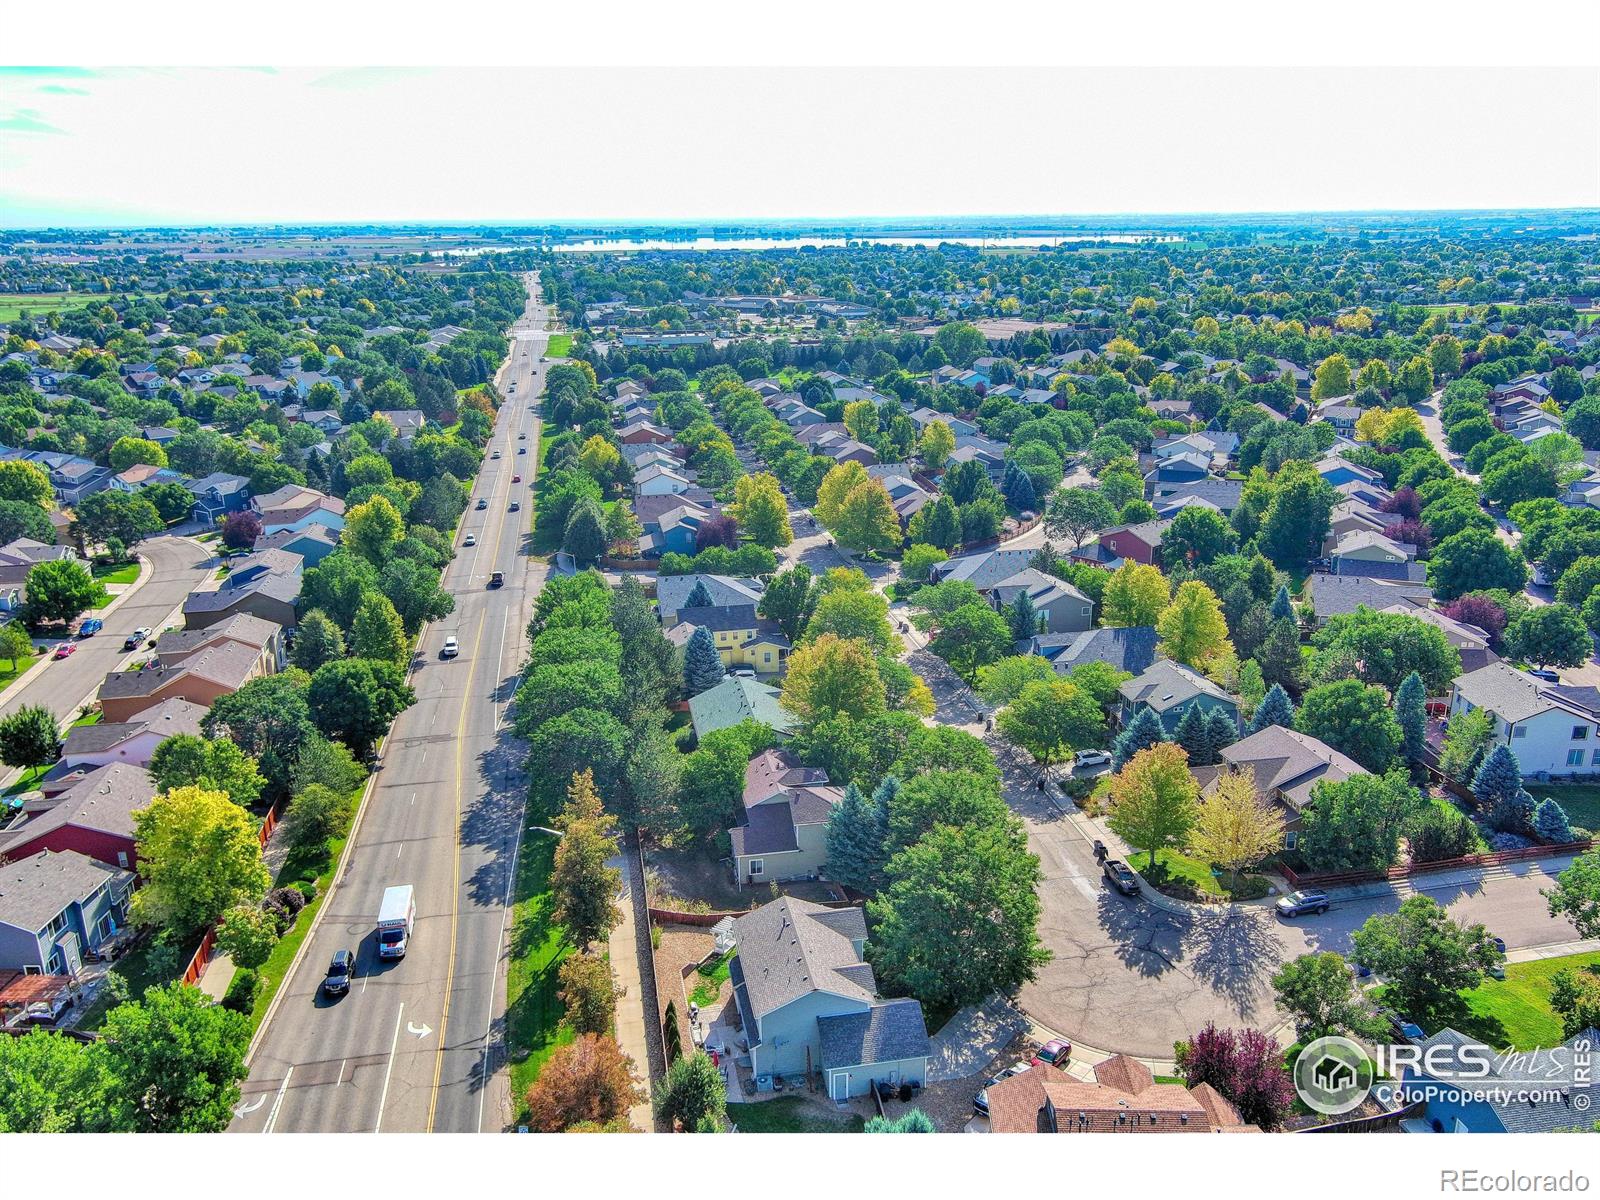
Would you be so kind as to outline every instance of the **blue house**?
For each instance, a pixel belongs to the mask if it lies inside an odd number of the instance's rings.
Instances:
[[[81,968],[85,951],[95,950],[126,924],[128,900],[135,880],[133,872],[106,865],[75,851],[43,852],[0,867],[0,970],[21,971],[25,974],[74,974]]]
[[[1406,1069],[1402,1075],[1402,1096],[1426,1100],[1426,1108],[1420,1116],[1401,1122],[1406,1133],[1544,1133],[1590,1129],[1596,1119],[1588,1104],[1595,1090],[1591,1062],[1593,1047],[1600,1043],[1600,1028],[1589,1027],[1555,1047],[1519,1053],[1496,1052],[1448,1027],[1419,1044],[1424,1056],[1424,1070]],[[1488,1075],[1477,1075],[1479,1060],[1469,1057],[1473,1050],[1494,1054]],[[1459,1072],[1448,1068],[1459,1061]]]
[[[214,472],[192,482],[189,486],[196,499],[192,512],[194,520],[213,525],[230,514],[242,511],[248,504],[250,493],[248,478],[221,472]]]
[[[1182,665],[1167,659],[1160,659],[1134,679],[1124,682],[1119,688],[1121,703],[1121,723],[1125,729],[1142,707],[1154,711],[1168,735],[1172,735],[1186,712],[1192,707],[1200,707],[1207,716],[1212,709],[1223,711],[1238,725],[1239,711],[1237,701],[1212,681]]]

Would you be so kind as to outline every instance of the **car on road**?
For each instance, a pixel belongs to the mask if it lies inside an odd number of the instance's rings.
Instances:
[[[140,648],[150,635],[150,628],[140,627],[131,632],[124,641],[122,649],[127,652]]]
[[[1319,915],[1327,912],[1330,906],[1329,899],[1325,893],[1317,891],[1296,891],[1279,899],[1274,906],[1280,917],[1294,917],[1310,913]]]
[[[1030,1066],[1051,1066],[1065,1070],[1070,1059],[1072,1050],[1072,1044],[1065,1039],[1055,1038],[1046,1043],[1030,1060]]]
[[[523,480],[519,473],[513,475],[512,480],[513,483],[519,483]]]
[[[1527,673],[1532,676],[1541,680],[1552,683],[1560,683],[1560,677],[1558,672],[1554,670],[1546,668],[1530,668]]]
[[[63,642],[57,646],[53,658],[58,660],[67,658],[74,654],[77,648],[76,644],[72,642]]]
[[[508,511],[512,512],[516,512],[520,510],[520,505],[519,501],[514,500],[510,503]]]
[[[985,1117],[989,1116],[988,1097],[988,1089],[996,1084],[1030,1069],[1031,1063],[1024,1061],[1012,1065],[986,1080],[984,1086],[974,1097],[973,1108],[976,1115]]]
[[[1138,895],[1141,890],[1139,879],[1133,871],[1122,861],[1108,858],[1102,862],[1102,872],[1107,881],[1122,894],[1130,896]]]
[[[1111,764],[1112,756],[1109,751],[1099,750],[1079,751],[1074,757],[1073,763],[1074,769],[1107,765]]]
[[[486,498],[480,497],[477,501],[475,507],[478,511],[486,510],[488,506]]]
[[[81,639],[92,637],[103,629],[103,621],[98,618],[91,618],[83,621],[76,636]]]
[[[525,447],[518,447],[518,455],[525,455],[527,451]]]
[[[458,639],[454,636],[448,636],[444,642],[441,651],[441,657],[446,659],[456,657],[459,652]]]
[[[504,583],[503,571],[496,571],[491,574],[488,583],[488,588],[495,589],[502,587]]]
[[[355,953],[347,949],[342,949],[334,952],[325,977],[322,983],[322,991],[328,995],[342,995],[348,992],[356,959]]]
[[[498,449],[492,452],[491,457],[492,460],[499,460],[501,457],[501,453]]]
[[[476,536],[472,533],[468,533],[465,537],[463,543],[463,547],[471,547],[476,545]]]
[[[518,437],[519,440],[526,440],[527,436],[526,432],[519,432]]]

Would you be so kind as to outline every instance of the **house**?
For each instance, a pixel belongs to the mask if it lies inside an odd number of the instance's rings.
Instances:
[[[1337,487],[1342,484],[1357,482],[1379,487],[1383,487],[1383,477],[1376,472],[1349,462],[1341,457],[1329,455],[1315,464],[1315,468],[1320,477],[1331,486]]]
[[[935,422],[941,422],[947,425],[953,435],[960,437],[977,435],[979,431],[977,425],[953,414],[941,413],[924,405],[907,414],[917,426],[920,433],[925,432],[928,426]]]
[[[970,461],[979,463],[993,481],[998,483],[1004,474],[1006,445],[978,435],[962,435],[955,438],[956,445],[948,460],[949,465]]]
[[[64,545],[49,545],[24,537],[20,537],[0,547],[0,566],[20,566],[29,568],[42,562],[77,558],[77,553],[72,547]]]
[[[1203,499],[1225,515],[1232,513],[1239,503],[1244,483],[1239,480],[1208,478],[1200,481],[1179,483],[1157,482],[1151,487],[1150,501],[1158,509],[1185,499],[1194,498]]]
[[[1118,526],[1100,533],[1097,540],[1101,546],[1109,550],[1120,559],[1128,559],[1146,565],[1153,565],[1157,563],[1164,533],[1171,524],[1170,520],[1159,519],[1130,525]]]
[[[692,723],[697,739],[715,730],[734,726],[748,719],[767,725],[783,736],[791,733],[795,727],[794,717],[778,703],[779,689],[747,677],[729,675],[713,687],[691,698],[688,703]]]
[[[649,522],[640,521],[642,532],[638,542],[639,554],[644,557],[659,557],[667,553],[678,553],[692,556],[698,549],[698,532],[702,524],[713,515],[707,510],[695,504],[677,504]]]
[[[876,1083],[923,1085],[926,1081],[930,1046],[920,1003],[911,999],[883,1000],[878,996],[874,972],[864,958],[867,930],[861,908],[833,908],[785,896],[736,919],[733,932],[737,948],[729,966],[735,1004],[758,1091],[773,1087],[774,1078],[821,1074],[826,1096],[836,1101],[867,1094]]]
[[[372,416],[383,418],[395,427],[398,440],[402,442],[409,442],[426,427],[427,419],[420,410],[408,409],[406,410],[376,410]]]
[[[343,530],[345,522],[345,502],[308,487],[289,484],[265,495],[252,498],[248,506],[262,518],[264,533],[271,534],[289,529],[298,530],[312,524],[321,524],[334,531]]]
[[[0,969],[21,971],[26,974],[77,974],[86,953],[95,951],[126,924],[128,900],[134,885],[133,872],[104,864],[78,852],[45,852],[0,865]]]
[[[1251,771],[1258,798],[1285,809],[1285,845],[1292,850],[1296,844],[1304,812],[1318,783],[1339,782],[1366,771],[1341,752],[1308,735],[1275,724],[1239,740],[1221,751],[1222,764],[1217,767],[1198,767],[1194,772],[1202,787],[1202,797],[1215,790],[1216,779],[1226,772]]]
[[[1400,1122],[1404,1133],[1498,1133],[1533,1134],[1590,1129],[1594,1116],[1574,1099],[1592,1090],[1592,1050],[1600,1040],[1600,1028],[1589,1026],[1555,1047],[1523,1053],[1496,1052],[1448,1027],[1418,1043],[1420,1065],[1403,1067],[1397,1105],[1420,1099],[1425,1106],[1421,1114]]]
[[[1020,595],[1026,594],[1032,603],[1039,632],[1056,634],[1086,631],[1092,626],[1093,601],[1070,583],[1030,567],[985,590],[983,594],[997,611],[1006,614]]]
[[[1447,641],[1460,652],[1463,673],[1470,673],[1499,660],[1499,656],[1489,648],[1489,635],[1479,627],[1455,620],[1436,610],[1403,605],[1393,605],[1380,611],[1387,613],[1406,615],[1434,626],[1443,632]]]
[[[1208,714],[1213,710],[1223,711],[1238,725],[1239,715],[1237,702],[1228,693],[1205,677],[1172,660],[1160,659],[1136,677],[1123,683],[1119,688],[1121,699],[1121,724],[1126,727],[1141,709],[1149,708],[1159,718],[1168,735],[1175,731],[1184,714],[1193,706]]]
[[[1398,604],[1418,608],[1431,607],[1433,590],[1425,584],[1406,581],[1392,581],[1348,575],[1314,574],[1307,581],[1307,591],[1314,613],[1313,623],[1318,625],[1335,615],[1353,612],[1362,605],[1375,609],[1385,609]]]
[[[648,421],[635,421],[622,427],[618,432],[617,437],[620,443],[630,445],[645,444],[666,445],[674,440],[671,433]]]
[[[261,669],[261,655],[246,644],[227,642],[204,649],[169,668],[159,664],[142,669],[108,673],[101,686],[100,697],[103,720],[114,723],[128,723],[140,714],[168,700],[183,699],[206,708],[221,696],[232,694],[252,679],[267,673]]]
[[[1090,628],[1078,633],[1038,634],[1029,641],[1027,652],[1043,657],[1052,664],[1058,674],[1065,674],[1085,662],[1104,662],[1117,669],[1140,675],[1150,668],[1155,659],[1158,636],[1154,626]]]
[[[1329,398],[1317,404],[1313,411],[1313,420],[1329,423],[1340,435],[1354,438],[1356,423],[1366,410],[1353,403],[1353,394]]]
[[[679,623],[678,612],[687,606],[687,601],[698,585],[703,584],[713,605],[759,604],[763,593],[763,585],[756,579],[744,579],[705,573],[695,573],[679,576],[662,576],[657,583],[657,604],[659,617],[665,629]]]
[[[725,668],[744,664],[763,674],[779,673],[791,647],[775,621],[757,617],[755,604],[684,607],[676,613],[676,624],[710,630]]]
[[[169,737],[185,734],[199,735],[206,709],[185,699],[172,699],[145,710],[126,722],[98,722],[92,725],[78,725],[70,729],[61,749],[61,764],[69,770],[98,767],[114,763],[127,763],[141,767],[148,766],[157,747]]]
[[[1052,1066],[1038,1065],[987,1087],[989,1131],[996,1133],[1168,1133],[1261,1132],[1257,1127],[1247,1124],[1233,1104],[1205,1082],[1192,1088],[1174,1083],[1158,1083],[1147,1065],[1121,1053],[1092,1066],[1092,1080],[1083,1080]]]
[[[636,473],[634,477],[634,489],[636,496],[667,495],[674,495],[686,493],[694,486],[690,480],[678,471],[661,465],[651,465]]]
[[[159,467],[149,464],[136,464],[111,477],[108,485],[111,490],[136,493],[148,487],[164,484],[186,484],[186,477],[179,472],[163,467]]]
[[[1504,662],[1495,662],[1457,678],[1450,696],[1449,714],[1481,708],[1491,716],[1493,744],[1508,746],[1515,755],[1525,778],[1600,774],[1600,691],[1593,687],[1549,684]]]
[[[22,811],[0,831],[0,860],[21,861],[43,852],[75,852],[99,862],[130,870],[136,861],[134,811],[148,805],[158,789],[154,779],[140,764],[113,763],[96,767],[59,795],[25,801]]]
[[[1210,477],[1211,461],[1209,456],[1194,451],[1175,454],[1161,459],[1155,467],[1143,476],[1147,491],[1153,492],[1158,485],[1167,485],[1199,482]]]
[[[306,569],[314,567],[335,550],[339,548],[340,542],[338,531],[324,524],[309,524],[299,529],[284,529],[272,534],[263,533],[257,537],[253,547],[253,551],[280,550],[300,556]]]
[[[244,510],[250,500],[250,481],[246,477],[220,472],[214,472],[189,483],[189,488],[196,498],[192,513],[193,519],[207,525],[214,525],[230,514]]]
[[[747,765],[739,821],[729,832],[737,884],[817,878],[826,863],[826,824],[830,813],[843,797],[842,789],[829,784],[826,770],[802,765],[799,759],[784,749],[769,749],[751,759]]]
[[[287,662],[287,643],[283,627],[275,622],[246,613],[237,613],[206,627],[164,632],[156,642],[155,649],[157,660],[163,667],[173,668],[207,647],[224,643],[236,643],[250,647],[260,656],[260,674],[273,674],[283,669]]]
[[[954,579],[970,582],[981,593],[1029,568],[1036,552],[1028,549],[997,549],[956,557],[934,565],[929,572],[930,581],[936,583]]]

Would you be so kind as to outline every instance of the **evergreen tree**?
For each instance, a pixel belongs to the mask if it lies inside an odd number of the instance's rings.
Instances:
[[[1198,704],[1191,704],[1180,719],[1174,733],[1173,740],[1185,750],[1192,766],[1210,765],[1211,761],[1208,757],[1208,717]]]
[[[1553,845],[1567,844],[1574,840],[1574,834],[1564,809],[1554,798],[1548,797],[1538,804],[1533,816],[1532,827],[1535,834],[1541,841]]]
[[[711,631],[703,626],[698,626],[690,637],[684,654],[684,676],[686,693],[692,697],[720,683],[724,677],[725,671]]]
[[[1507,746],[1499,745],[1487,754],[1473,778],[1472,790],[1482,811],[1487,813],[1490,824],[1500,831],[1524,834],[1530,829],[1534,807],[1532,799],[1523,787],[1519,764],[1513,752]]]
[[[1166,740],[1165,731],[1159,719],[1149,707],[1143,707],[1116,738],[1113,748],[1115,769],[1120,770],[1136,753]]]
[[[1213,765],[1221,761],[1221,752],[1239,739],[1239,724],[1223,709],[1212,709],[1207,719],[1206,738],[1207,765]]]
[[[1289,591],[1286,584],[1280,584],[1275,595],[1270,611],[1271,618],[1275,620],[1282,619],[1293,619],[1294,612]]]
[[[713,605],[713,600],[706,586],[704,579],[698,579],[685,601],[683,607],[688,608],[709,607]]]
[[[1249,727],[1249,732],[1253,734],[1274,725],[1292,729],[1295,715],[1294,707],[1287,693],[1281,685],[1274,683],[1269,689],[1254,715]]]
[[[1395,695],[1394,710],[1402,732],[1402,754],[1414,770],[1419,770],[1422,762],[1426,736],[1425,687],[1419,674],[1413,670],[1402,682]]]
[[[1009,608],[1008,617],[1013,636],[1020,641],[1031,638],[1038,630],[1038,616],[1033,602],[1026,590],[1020,590]]]
[[[884,830],[875,804],[869,801],[855,783],[846,786],[842,800],[830,813],[826,827],[827,862],[829,877],[860,892],[875,892],[880,881],[878,877],[884,864]]]
[[[1034,511],[1037,505],[1036,493],[1030,475],[1013,462],[1007,464],[1002,481],[1001,490],[1009,507],[1015,512]]]
[[[682,1056],[682,1039],[674,1000],[669,999],[663,1019],[663,1037],[665,1057],[669,1066]]]

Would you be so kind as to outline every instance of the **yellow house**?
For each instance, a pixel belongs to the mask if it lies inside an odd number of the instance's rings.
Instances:
[[[685,608],[676,612],[677,624],[669,636],[680,644],[685,644],[697,626],[710,630],[724,667],[748,666],[760,674],[775,674],[781,671],[791,645],[773,621],[758,617],[755,605],[722,605],[716,606]]]

